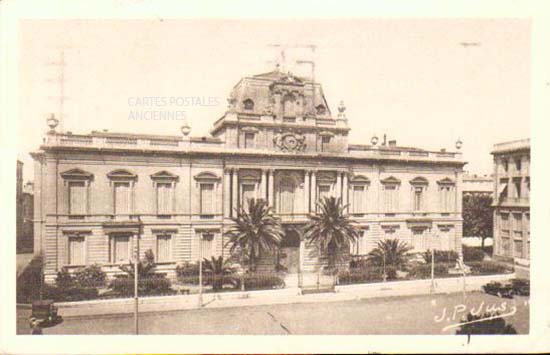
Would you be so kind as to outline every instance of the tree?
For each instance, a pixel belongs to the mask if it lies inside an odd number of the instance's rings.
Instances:
[[[266,201],[261,199],[258,200],[250,199],[248,205],[248,210],[241,208],[236,210],[237,215],[231,219],[235,224],[226,234],[229,238],[228,245],[231,245],[230,252],[234,253],[239,250],[248,260],[251,271],[255,271],[257,261],[263,254],[277,251],[280,244],[284,236],[284,230],[279,220],[271,214],[271,210]]]
[[[396,270],[406,265],[407,261],[407,253],[414,248],[405,242],[397,239],[387,239],[378,241],[377,247],[368,254],[368,260],[373,264],[380,267],[386,267],[386,273],[389,279],[392,279],[396,277]]]
[[[485,239],[493,237],[493,211],[491,206],[492,202],[492,197],[487,195],[477,194],[469,194],[463,197],[463,235],[468,236],[477,237],[481,238],[482,251],[485,245]]]
[[[464,320],[462,321],[467,323],[462,325],[456,331],[456,335],[463,335],[498,334],[517,334],[516,329],[511,325],[506,323],[504,319],[498,317],[499,313],[486,313],[483,315],[474,315],[470,312]]]
[[[323,250],[328,251],[329,259],[329,266],[335,265],[336,253],[344,247],[348,247],[350,242],[357,240],[359,237],[359,230],[354,223],[344,212],[348,206],[343,206],[339,200],[333,197],[324,198],[318,203],[319,213],[310,215],[310,220],[304,228],[304,236],[309,243],[315,243]]]

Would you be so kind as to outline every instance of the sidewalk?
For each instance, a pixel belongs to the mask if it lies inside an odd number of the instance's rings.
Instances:
[[[396,281],[393,282],[336,286],[335,292],[303,295],[299,288],[290,288],[279,290],[251,291],[247,292],[208,293],[203,295],[202,308],[213,308],[236,307],[278,304],[316,303],[345,301],[372,298],[430,294],[431,290],[431,280]],[[126,314],[134,312],[134,298],[99,300],[57,303],[60,315],[65,318],[95,316],[110,314]],[[139,298],[139,313],[199,309],[199,295],[158,296]],[[483,285],[491,281],[504,281],[515,277],[515,273],[500,275],[478,276],[466,277],[465,291],[479,291]],[[449,293],[462,292],[464,288],[463,280],[460,276],[456,278],[449,278],[435,279],[435,288],[434,293]]]

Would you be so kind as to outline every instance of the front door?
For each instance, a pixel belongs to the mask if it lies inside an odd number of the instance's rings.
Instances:
[[[285,236],[281,244],[280,264],[285,268],[288,273],[298,273],[300,268],[300,237],[297,231],[292,229],[288,229]]]

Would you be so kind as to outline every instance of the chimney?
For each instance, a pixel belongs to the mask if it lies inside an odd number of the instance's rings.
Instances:
[[[389,140],[388,143],[389,147],[394,148],[395,148],[397,144],[396,141],[397,140]]]

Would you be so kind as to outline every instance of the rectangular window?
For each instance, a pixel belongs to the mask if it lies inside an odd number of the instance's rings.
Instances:
[[[212,256],[215,256],[214,245],[214,235],[211,233],[200,233],[199,236],[200,240],[199,247],[199,259],[202,260],[205,258],[209,260],[210,260]]]
[[[503,236],[502,241],[502,254],[505,256],[510,256],[510,239],[508,238],[504,238]]]
[[[324,152],[329,151],[329,146],[331,141],[331,137],[329,136],[322,136],[321,139],[321,151]]]
[[[126,215],[130,214],[131,194],[130,182],[114,182],[114,207],[115,215]]]
[[[87,212],[87,191],[86,182],[82,181],[69,181],[69,215],[85,215]]]
[[[323,200],[321,199],[326,198],[330,197],[330,193],[331,189],[330,185],[319,185],[318,188],[319,196],[319,200]]]
[[[352,203],[351,205],[352,209],[352,213],[364,213],[365,211],[365,202],[364,204],[365,196],[365,191],[366,189],[364,185],[353,185],[352,188]]]
[[[515,159],[515,161],[516,171],[521,173],[522,164],[521,159],[522,158],[519,158]]]
[[[520,240],[514,240],[514,256],[517,257],[521,258],[523,255],[523,242]]]
[[[508,172],[508,166],[509,164],[508,159],[503,159],[502,164],[502,165],[504,172]]]
[[[421,187],[415,187],[414,190],[414,211],[421,211],[423,207],[423,188]]]
[[[514,225],[513,227],[515,231],[522,231],[522,214],[520,213],[514,213],[513,216]]]
[[[168,262],[172,260],[172,236],[168,234],[162,235],[157,235],[157,250],[156,254],[157,258],[157,262]]]
[[[244,184],[240,186],[242,191],[241,196],[242,207],[247,211],[248,211],[249,201],[250,199],[254,199],[255,197],[255,184]]]
[[[452,212],[454,207],[454,195],[453,186],[449,186],[443,185],[445,186],[440,186],[439,190],[440,194],[440,202],[441,212],[447,213],[448,212]]]
[[[519,178],[513,180],[514,190],[514,197],[519,198],[523,197],[522,196],[521,191],[521,178]]]
[[[255,146],[255,133],[247,132],[245,132],[244,137],[244,148],[254,148]]]
[[[214,214],[214,184],[210,183],[200,183],[200,208],[201,214]]]
[[[173,213],[173,204],[172,183],[156,183],[157,191],[157,214],[161,215],[165,215]]]
[[[68,239],[69,248],[68,246],[68,263],[71,265],[85,265],[85,236],[70,236]]]
[[[365,234],[366,234],[365,230],[361,230],[359,233],[359,238],[356,240],[350,243],[350,253],[353,255],[366,255],[367,253],[367,239]]]
[[[398,209],[398,186],[396,185],[385,185],[384,188],[384,200],[385,212],[388,213],[393,213],[397,211]]]
[[[510,229],[509,222],[509,214],[507,213],[502,213],[501,216],[501,230],[508,230]]]
[[[128,263],[130,259],[130,235],[115,235],[110,238],[110,250],[111,248],[110,257],[111,257],[110,262],[113,263]]]

